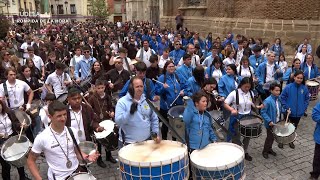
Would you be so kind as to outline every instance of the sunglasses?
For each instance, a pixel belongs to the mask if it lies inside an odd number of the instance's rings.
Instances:
[[[90,51],[84,51],[84,53],[90,53]]]
[[[180,44],[174,44],[177,45],[182,45]]]

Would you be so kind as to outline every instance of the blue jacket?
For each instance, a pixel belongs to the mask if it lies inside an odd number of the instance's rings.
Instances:
[[[172,58],[173,61],[176,66],[177,66],[180,60],[183,56],[185,53],[185,51],[181,49],[177,50],[175,49],[169,53],[169,57]]]
[[[185,124],[186,128],[186,134],[189,138],[189,145],[191,149],[201,149],[203,148],[212,142],[218,141],[217,140],[216,136],[214,133],[213,129],[211,125],[212,121],[211,117],[207,111],[205,111],[203,115],[200,115],[199,112],[194,105],[193,101],[188,101],[188,104],[184,111],[183,116],[183,120]]]
[[[320,144],[320,102],[318,102],[314,108],[312,112],[312,117],[313,121],[317,122],[316,123],[316,125],[314,133],[314,141],[318,144]]]
[[[182,65],[181,66],[177,68],[176,72],[179,76],[180,77],[186,82],[192,75],[193,67],[192,69],[191,65],[188,67],[184,64]]]
[[[254,56],[256,55],[252,55],[249,57],[250,67],[251,65],[256,73],[256,70],[260,64],[267,61],[266,57],[265,57],[261,55],[258,57]]]
[[[157,54],[158,52],[158,47],[159,43],[155,40],[151,40],[149,41],[150,45],[151,49],[153,49]]]
[[[148,97],[149,97],[150,100],[153,100],[153,98],[155,95],[155,89],[154,84],[151,79],[147,78],[145,78],[143,79],[144,85],[144,94],[147,95],[148,93],[150,93]],[[119,94],[119,96],[120,98],[126,95],[128,91],[130,82],[130,80],[128,80],[124,86]],[[150,87],[149,92],[148,91],[147,86],[147,82],[148,80],[148,84]]]
[[[298,70],[296,69],[291,67],[290,69],[289,67],[283,76],[283,78],[281,78],[285,81],[288,81],[290,78],[291,73],[294,73]]]
[[[312,64],[311,69],[310,75],[310,79],[315,78],[319,76],[320,76],[317,65],[316,64]],[[306,63],[302,63],[301,65],[301,69],[304,73],[304,75],[305,79],[309,79],[308,74],[309,76],[309,69]]]
[[[287,110],[288,110],[289,107],[291,110],[290,118],[291,117],[302,117],[308,106],[310,97],[309,94],[307,87],[304,85],[303,84],[299,85],[294,82],[287,85],[286,85],[282,92],[280,96],[280,100],[284,109]]]
[[[88,59],[88,63],[86,63],[85,58],[84,56],[83,59],[78,62],[75,66],[75,70],[74,75],[77,80],[79,77],[79,71],[81,68],[81,80],[83,80],[90,76],[91,74],[91,67],[94,63],[97,60],[93,57],[91,57]]]
[[[260,92],[264,92],[263,88],[262,88],[264,83],[266,83],[265,80],[266,82],[265,76],[266,78],[266,68],[267,62],[263,62],[263,63],[259,65],[256,71],[256,75],[258,79],[258,84],[259,82],[257,89]],[[274,75],[274,79],[276,80],[280,80],[279,77],[280,79],[283,75],[282,71],[279,73],[275,73]],[[275,63],[273,64],[275,64],[274,68],[274,72],[278,69],[280,69],[281,70],[279,65]]]
[[[164,110],[168,110],[171,108],[170,105],[178,95],[183,88],[184,87],[183,79],[181,81],[179,76],[177,80],[176,76],[173,74],[171,74],[171,75],[167,73],[166,76],[166,82],[169,86],[166,90],[161,83],[156,83],[155,87],[156,93],[157,94],[161,97],[160,100],[160,108]],[[184,104],[181,96],[175,101],[175,104],[180,105]],[[157,80],[164,83],[164,75],[161,75]],[[175,93],[175,89],[176,87],[176,91]]]
[[[276,46],[277,45],[273,44],[270,49],[272,51],[274,51],[276,56],[280,56],[280,54],[284,52],[284,48],[280,45]]]
[[[161,41],[158,45],[158,50],[156,51],[161,57],[163,55],[163,51],[167,48],[169,47],[168,43],[165,42],[164,45]]]
[[[215,66],[209,66],[211,67],[207,67],[205,71],[205,74],[209,76],[210,77],[211,77],[214,70],[215,70]],[[223,68],[221,68],[222,75],[225,75],[226,73],[225,69]]]
[[[141,42],[144,42],[142,41],[147,40],[149,43],[151,41],[151,37],[148,35],[143,34],[141,38]]]
[[[233,40],[234,36],[234,34],[231,34],[230,38],[226,39],[223,43],[222,41],[222,46],[225,47],[227,43],[235,44],[236,41]],[[236,47],[235,49],[237,49]]]
[[[267,128],[271,127],[269,125],[270,122],[274,122],[272,123],[276,124],[277,113],[276,106],[276,99],[278,98],[279,113],[281,114],[282,107],[281,109],[281,103],[279,97],[273,96],[275,95],[270,95],[269,97],[264,100],[263,105],[264,103],[264,108],[262,108],[260,112],[262,117],[263,118],[265,127]],[[280,114],[280,119],[281,117],[281,115]]]
[[[198,84],[193,76],[189,78],[186,84],[186,95],[190,97],[201,89],[201,88]]]
[[[205,44],[202,39],[198,38],[199,45],[201,50],[204,50],[205,48]],[[193,44],[194,46],[194,38],[192,37],[189,41],[189,43]]]
[[[124,97],[120,98],[116,105],[115,112],[115,120],[116,124],[120,127],[119,130],[119,139],[122,140],[122,135],[121,130],[123,130],[125,137],[125,141],[128,143],[133,143],[142,141],[146,140],[150,137],[152,132],[159,134],[159,122],[158,118],[156,114],[149,106],[144,95],[143,95],[138,103],[137,110],[134,114],[130,115],[130,110],[132,102],[132,97],[128,92]]]
[[[226,74],[227,75],[223,75],[220,80],[218,84],[218,87],[219,95],[226,98],[231,92],[237,88],[235,85],[235,81],[234,77],[235,77],[234,75],[230,75]],[[239,79],[241,78],[237,77],[237,83],[239,84],[241,80]]]

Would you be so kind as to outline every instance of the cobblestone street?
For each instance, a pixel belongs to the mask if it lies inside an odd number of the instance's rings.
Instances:
[[[269,156],[269,160],[262,157],[262,151],[266,134],[265,130],[260,137],[251,141],[249,149],[250,154],[253,158],[252,162],[246,161],[246,166],[245,170],[247,180],[263,179],[266,180],[272,179],[287,180],[295,179],[302,180],[308,179],[312,166],[313,153],[314,149],[313,133],[315,125],[311,118],[312,109],[315,105],[317,101],[311,101],[307,112],[309,117],[303,117],[299,125],[297,132],[298,136],[295,142],[296,148],[292,149],[285,145],[283,149],[279,149],[275,142],[272,149],[277,153],[277,157]],[[119,179],[118,172],[118,165],[107,162],[107,168],[103,169],[94,164],[89,167],[96,179],[105,179],[112,180]],[[48,166],[42,158],[38,160],[38,164],[41,171],[42,176],[46,177],[47,170]],[[12,168],[12,180],[19,179],[16,168]],[[117,153],[113,151],[113,154],[116,158]]]

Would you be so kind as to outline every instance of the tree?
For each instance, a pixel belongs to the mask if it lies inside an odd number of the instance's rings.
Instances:
[[[96,18],[100,20],[102,20],[108,18],[109,15],[105,1],[106,0],[91,0],[91,5],[89,9],[89,13]]]
[[[0,39],[4,39],[6,37],[9,30],[10,24],[11,26],[10,22],[5,15],[1,14],[0,15],[1,22],[0,25]]]

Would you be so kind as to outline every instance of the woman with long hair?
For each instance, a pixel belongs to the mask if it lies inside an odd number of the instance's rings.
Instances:
[[[223,66],[223,64],[219,56],[215,56],[217,57],[214,57],[213,61],[210,66],[211,67],[206,68],[205,74],[206,78],[210,78],[211,77],[215,78],[215,79],[218,83],[220,79],[224,74],[225,76],[226,72]]]
[[[31,58],[27,58],[29,59],[26,59],[26,61],[25,65],[30,68],[31,72],[31,77],[36,77],[34,78],[41,79],[42,77],[42,75],[40,71],[37,67],[35,67],[33,60]]]
[[[205,77],[204,72],[204,68],[201,66],[197,66],[193,71],[193,76],[192,76],[187,80],[186,87],[187,96],[191,97],[194,93],[198,92],[204,84]]]
[[[306,57],[306,61],[305,62],[301,64],[301,69],[304,73],[305,80],[311,79],[319,77],[319,71],[317,66],[314,62],[314,56],[312,54],[308,54]]]
[[[288,84],[294,81],[293,76],[294,78],[294,74],[296,71],[301,69],[301,63],[300,59],[296,58],[295,58],[292,63],[292,65],[290,69],[289,67],[283,77],[283,80],[288,82],[286,83]]]
[[[91,84],[94,85],[96,80],[99,79],[106,79],[105,74],[106,76],[106,74],[103,67],[102,63],[98,62],[100,61],[95,61],[97,62],[94,62],[91,68],[91,76],[92,74]]]

